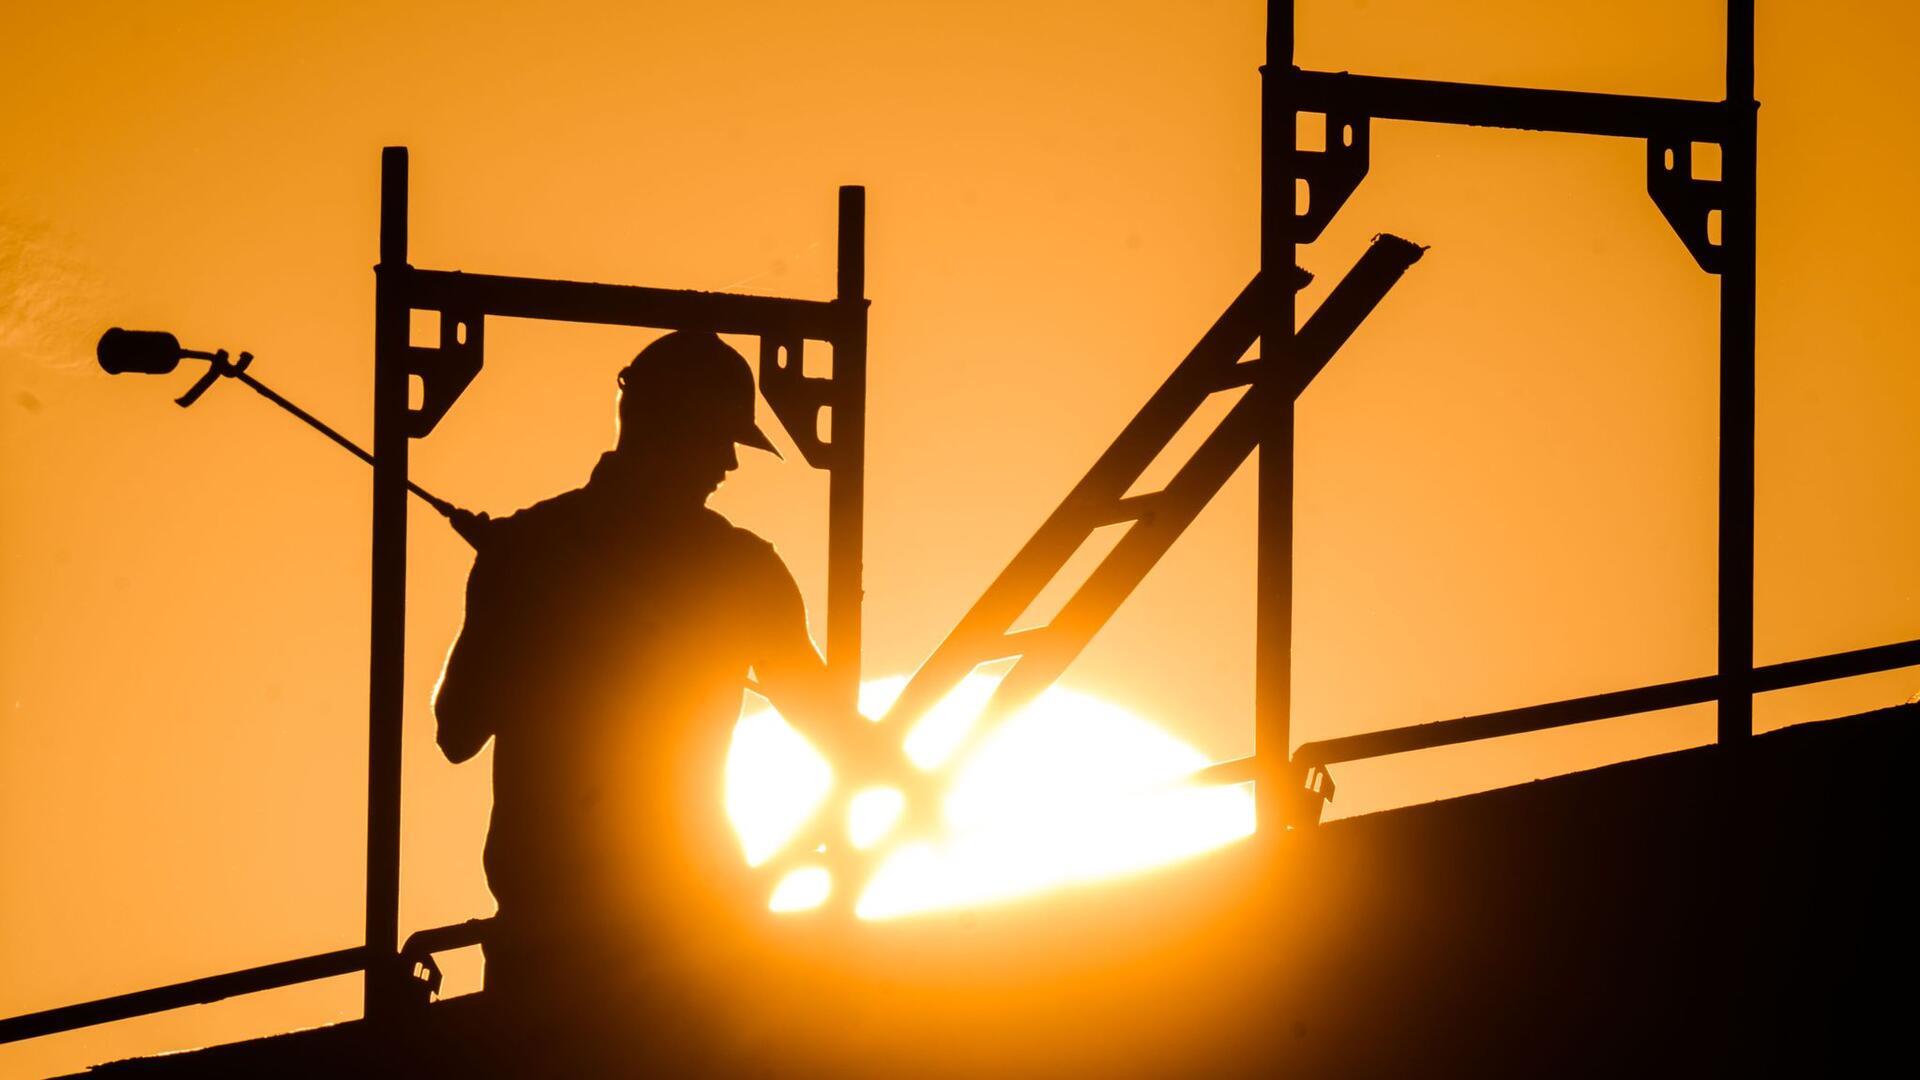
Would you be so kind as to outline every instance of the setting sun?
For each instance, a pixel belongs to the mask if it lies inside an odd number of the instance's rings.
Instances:
[[[1186,780],[1209,762],[1202,753],[1128,710],[1078,691],[1055,686],[994,730],[983,733],[949,769],[946,760],[975,725],[999,679],[976,673],[901,737],[911,764],[946,777],[934,835],[890,835],[907,810],[905,794],[892,787],[866,787],[848,800],[843,842],[876,856],[875,865],[855,893],[854,912],[863,919],[881,919],[1013,899],[1065,886],[1156,868],[1248,836],[1256,826],[1251,785],[1194,785]],[[726,807],[750,866],[764,865],[789,844],[831,793],[835,780],[830,763],[772,709],[762,705],[740,719],[727,762]],[[773,888],[768,907],[782,913],[818,908],[835,886],[826,868],[809,865],[789,871]],[[868,717],[882,716],[906,683],[903,676],[865,683],[860,704]]]

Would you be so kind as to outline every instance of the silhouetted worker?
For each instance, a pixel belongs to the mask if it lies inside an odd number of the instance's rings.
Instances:
[[[747,901],[735,887],[745,867],[723,813],[723,766],[749,668],[782,713],[831,738],[868,725],[834,706],[794,580],[770,544],[704,506],[737,461],[735,443],[778,453],[754,423],[754,381],[745,359],[711,333],[673,332],[648,345],[620,375],[618,445],[602,457],[585,485],[491,524],[470,573],[465,621],[434,697],[439,745],[452,762],[465,761],[494,739],[494,804],[484,866],[500,910],[485,950],[489,994],[595,993],[610,989],[677,994],[684,979],[732,963],[730,938],[743,904],[764,908],[764,894]]]

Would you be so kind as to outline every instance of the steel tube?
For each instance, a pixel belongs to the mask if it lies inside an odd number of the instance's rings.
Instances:
[[[1357,111],[1376,119],[1395,120],[1646,139],[1655,135],[1676,135],[1703,142],[1720,142],[1727,130],[1727,113],[1719,102],[1373,76],[1296,69],[1293,75],[1296,108],[1306,112]]]

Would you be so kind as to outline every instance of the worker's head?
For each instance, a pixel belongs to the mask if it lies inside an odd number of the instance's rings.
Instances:
[[[712,492],[737,465],[736,442],[777,454],[772,443],[753,421],[756,396],[752,371],[742,355],[711,333],[674,330],[648,345],[619,373],[618,452],[645,467],[654,479],[703,498]]]

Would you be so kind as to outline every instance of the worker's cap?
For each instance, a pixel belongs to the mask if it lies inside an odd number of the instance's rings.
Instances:
[[[666,422],[677,426],[714,425],[731,435],[735,442],[781,455],[754,420],[756,393],[751,369],[743,356],[712,333],[674,330],[648,345],[619,374],[622,422]]]

